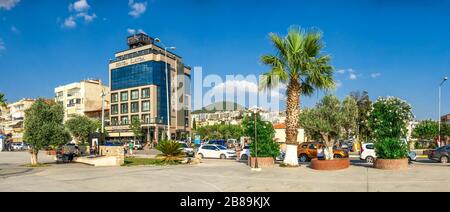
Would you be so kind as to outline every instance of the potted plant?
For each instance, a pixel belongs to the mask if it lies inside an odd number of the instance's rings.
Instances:
[[[261,116],[257,113],[248,113],[244,119],[242,123],[243,129],[245,135],[251,138],[250,148],[250,152],[249,165],[253,168],[262,168],[273,167],[275,163],[275,158],[280,155],[280,147],[278,143],[274,140],[275,135],[275,131],[273,127],[272,123],[268,122],[262,120]]]
[[[57,155],[58,147],[57,145],[50,145],[46,150],[47,155],[51,156],[55,156]]]
[[[399,139],[391,138],[387,138],[379,141],[375,144],[375,150],[377,157],[377,159],[374,164],[375,168],[381,169],[392,170],[403,170],[407,169],[409,164],[408,161],[408,148],[407,144]]]
[[[373,135],[375,139],[375,150],[378,158],[375,162],[374,167],[379,169],[396,170],[404,170],[408,168],[408,144],[400,138],[405,138],[408,131],[407,126],[413,118],[411,106],[406,102],[398,98],[392,97],[387,98],[379,98],[374,104],[369,119],[369,125],[373,131]]]

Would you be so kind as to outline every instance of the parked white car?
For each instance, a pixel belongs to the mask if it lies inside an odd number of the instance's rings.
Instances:
[[[245,161],[249,159],[250,157],[250,148],[251,147],[247,146],[243,148],[240,153],[240,160]]]
[[[206,158],[211,158],[226,159],[233,158],[237,157],[236,153],[234,150],[230,150],[222,146],[218,145],[205,145],[200,147],[197,154],[201,159]]]
[[[12,145],[12,149],[15,151],[23,151],[28,149],[28,147],[25,143],[21,142],[19,143],[13,143]]]
[[[375,145],[372,143],[366,143],[368,144],[363,144],[361,148],[361,152],[360,159],[366,161],[366,163],[374,163],[377,158],[375,150]],[[415,152],[411,151],[410,153],[409,151],[408,157],[409,161],[416,161],[417,159],[417,155]]]

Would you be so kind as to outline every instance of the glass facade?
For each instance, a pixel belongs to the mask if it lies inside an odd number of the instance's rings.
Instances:
[[[166,89],[166,83],[170,83],[170,78],[166,81],[165,64],[163,61],[151,61],[147,62],[141,63],[110,70],[111,71],[111,90],[113,91],[125,89],[129,89],[144,86],[153,85],[158,86],[157,91],[157,105],[155,105],[157,112],[157,119],[161,119],[163,124],[167,124],[168,119],[167,116],[167,103],[166,99],[168,94],[170,99],[170,94],[171,93],[167,94]],[[150,97],[150,89],[142,89],[142,99],[146,99]],[[148,103],[148,108],[143,101],[142,103],[142,111],[147,113],[150,109],[150,103]],[[121,101],[128,101],[128,92],[126,92],[126,96],[126,100],[123,100],[125,96],[121,95]],[[172,70],[169,64],[168,66],[168,70]],[[133,97],[133,94],[130,95]]]

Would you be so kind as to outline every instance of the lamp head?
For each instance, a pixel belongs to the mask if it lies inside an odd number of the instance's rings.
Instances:
[[[155,38],[154,41],[158,43],[162,42],[161,41],[159,38]]]
[[[448,77],[444,77],[444,81],[447,81],[448,79]]]

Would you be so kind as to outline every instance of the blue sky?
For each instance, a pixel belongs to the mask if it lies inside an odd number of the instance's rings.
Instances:
[[[413,0],[356,0],[326,1],[240,0],[219,1],[207,0],[116,0],[89,0],[74,4],[76,0],[0,0],[0,91],[5,93],[11,102],[24,97],[52,97],[54,87],[88,78],[108,79],[108,60],[115,52],[126,49],[125,39],[129,29],[142,30],[154,37],[159,37],[169,45],[176,45],[178,54],[183,56],[186,64],[192,66],[202,66],[205,74],[258,74],[268,70],[258,62],[260,56],[273,50],[267,35],[270,31],[285,34],[290,25],[321,28],[326,44],[325,53],[332,54],[337,80],[341,85],[335,93],[341,98],[355,90],[367,90],[374,99],[379,96],[398,96],[412,103],[417,119],[437,118],[437,87],[442,77],[450,74],[450,1],[444,0],[423,1]],[[443,113],[450,113],[450,83],[443,90]],[[304,100],[303,106],[312,106],[322,94],[318,94]]]

